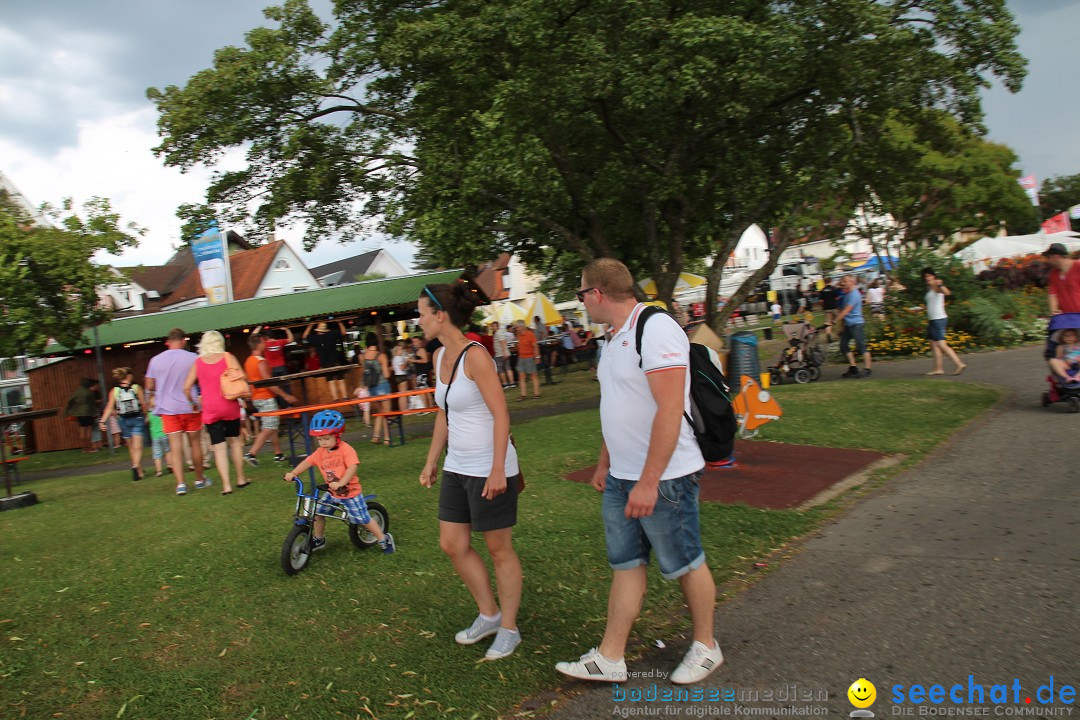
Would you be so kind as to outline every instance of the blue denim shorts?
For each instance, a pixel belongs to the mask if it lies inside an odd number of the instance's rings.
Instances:
[[[169,438],[166,434],[158,437],[152,437],[152,455],[153,459],[160,459],[165,457],[170,450],[170,445]]]
[[[602,505],[606,544],[609,564],[615,570],[626,570],[648,564],[650,551],[654,551],[662,576],[666,579],[676,579],[704,564],[705,556],[700,537],[699,522],[699,472],[682,477],[659,482],[657,501],[651,516],[639,518],[627,518],[624,514],[629,495],[637,482],[607,476]]]
[[[135,435],[145,438],[149,435],[145,419],[142,415],[136,415],[129,417],[118,417],[121,435],[122,439],[129,439]]]
[[[946,339],[947,318],[928,320],[926,339],[933,341],[942,341]]]
[[[333,506],[340,506],[344,508],[352,524],[364,525],[372,521],[364,498],[362,494],[352,498],[337,498],[330,493],[324,491],[319,499],[317,508],[318,512],[329,513],[333,511]]]

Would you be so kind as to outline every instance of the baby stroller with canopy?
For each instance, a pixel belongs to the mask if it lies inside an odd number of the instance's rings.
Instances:
[[[1067,403],[1069,413],[1080,413],[1080,362],[1075,351],[1065,353],[1065,357],[1060,358],[1063,375],[1052,369],[1047,378],[1049,389],[1042,394],[1042,406],[1045,407],[1057,402]],[[1059,346],[1067,342],[1070,347],[1080,346],[1080,313],[1062,313],[1051,317],[1048,326],[1048,334],[1044,357],[1049,361],[1057,359]]]
[[[826,354],[818,339],[819,332],[824,326],[816,328],[807,322],[787,323],[781,328],[789,344],[782,351],[775,365],[766,367],[770,377],[770,384],[781,385],[785,376],[793,379],[796,383],[803,384],[818,380],[821,374],[820,368],[826,360]]]

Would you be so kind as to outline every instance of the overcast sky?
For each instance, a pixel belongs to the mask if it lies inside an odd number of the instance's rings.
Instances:
[[[149,229],[138,250],[125,253],[116,264],[162,264],[179,241],[178,204],[202,201],[209,171],[196,170],[184,175],[163,165],[149,150],[157,143],[155,110],[145,97],[145,88],[181,85],[194,73],[211,65],[214,50],[227,44],[241,45],[246,31],[265,22],[261,12],[267,0],[94,0],[0,0],[0,169],[34,204],[73,196],[78,202],[95,195],[109,197],[124,219]],[[1080,96],[1071,85],[1070,67],[1077,66],[1076,31],[1080,26],[1080,0],[1008,0],[1021,25],[1020,50],[1029,60],[1029,73],[1022,91],[1014,96],[998,86],[986,93],[987,122],[991,139],[1009,144],[1020,154],[1022,170],[1042,181],[1051,176],[1080,173],[1080,134],[1076,130],[1080,109]],[[409,245],[375,240],[346,246],[326,241],[304,260],[312,266],[383,246],[408,266],[415,250]],[[299,251],[298,233],[284,233]],[[328,4],[322,0],[313,5],[322,12]]]

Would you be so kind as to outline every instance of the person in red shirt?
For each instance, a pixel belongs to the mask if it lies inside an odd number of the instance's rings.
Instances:
[[[1048,292],[1049,308],[1052,315],[1063,313],[1080,313],[1080,263],[1070,257],[1068,251],[1062,243],[1053,243],[1042,254],[1047,260],[1052,269],[1049,276]]]
[[[269,366],[271,377],[279,377],[289,374],[289,370],[286,355],[286,346],[296,343],[290,328],[284,326],[275,330],[261,324],[252,331],[252,335],[257,334],[261,331],[266,340],[264,356]],[[291,384],[285,384],[282,389],[288,394],[292,391]],[[283,408],[289,404],[279,405]]]
[[[309,427],[309,434],[317,440],[318,448],[290,472],[285,473],[283,480],[287,482],[297,480],[302,473],[314,466],[318,469],[328,487],[319,499],[319,511],[330,512],[329,506],[337,505],[344,508],[352,524],[362,525],[377,538],[380,546],[385,554],[392,554],[396,548],[392,535],[385,533],[376,521],[371,518],[357,474],[359,462],[356,451],[340,438],[345,426],[344,416],[336,410],[324,410],[314,414]],[[324,537],[325,517],[317,516],[313,524],[312,541],[312,552],[321,549],[326,545]]]
[[[288,327],[283,327],[279,330],[274,330],[266,326],[259,325],[252,332],[252,336],[261,332],[266,339],[264,356],[274,377],[288,374],[285,352],[285,347],[295,343],[293,334]]]

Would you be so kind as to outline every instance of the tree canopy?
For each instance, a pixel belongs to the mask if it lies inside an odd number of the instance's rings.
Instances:
[[[715,295],[723,265],[744,229],[754,222],[774,229],[775,249],[831,226],[860,199],[855,160],[888,170],[890,158],[857,152],[874,119],[938,108],[972,131],[980,122],[979,90],[994,75],[1016,90],[1026,67],[1014,44],[1018,29],[1002,0],[648,0],[642,2],[558,0],[337,0],[331,25],[320,20],[302,0],[290,0],[265,12],[277,27],[251,30],[245,47],[218,50],[212,68],[198,73],[184,86],[147,91],[160,110],[158,153],[174,167],[215,162],[228,148],[246,147],[247,167],[218,175],[208,191],[208,203],[229,221],[249,221],[266,233],[277,223],[305,220],[308,246],[326,236],[348,239],[375,223],[385,232],[418,242],[427,260],[452,265],[488,259],[501,251],[516,251],[527,264],[540,265],[554,253],[621,257],[635,272],[656,278],[662,297],[670,297],[678,273],[692,260],[713,256],[709,287]]]
[[[47,222],[38,224],[0,192],[0,356],[40,353],[51,337],[65,345],[74,345],[83,335],[86,326],[107,319],[109,313],[100,307],[96,287],[116,281],[108,268],[94,264],[91,258],[100,251],[115,253],[136,244],[135,236],[143,232],[133,226],[121,230],[118,215],[113,213],[107,200],[96,198],[86,203],[81,214],[75,212],[70,201],[65,202],[61,210],[45,207],[44,214]]]
[[[1035,225],[1035,212],[1019,184],[1018,157],[1009,147],[986,140],[947,113],[932,109],[904,117],[894,113],[875,125],[857,154],[858,177],[867,192],[861,203],[860,230],[873,243],[897,240],[906,248],[931,247],[948,240],[955,231],[966,230],[985,234],[997,232],[1003,224],[1012,232],[1029,232]],[[889,168],[874,161],[874,156],[891,158]],[[873,156],[864,164],[858,159],[866,155]]]
[[[1045,181],[1039,191],[1040,210],[1044,219],[1068,210],[1075,205],[1080,205],[1080,174],[1057,176],[1049,178]]]

